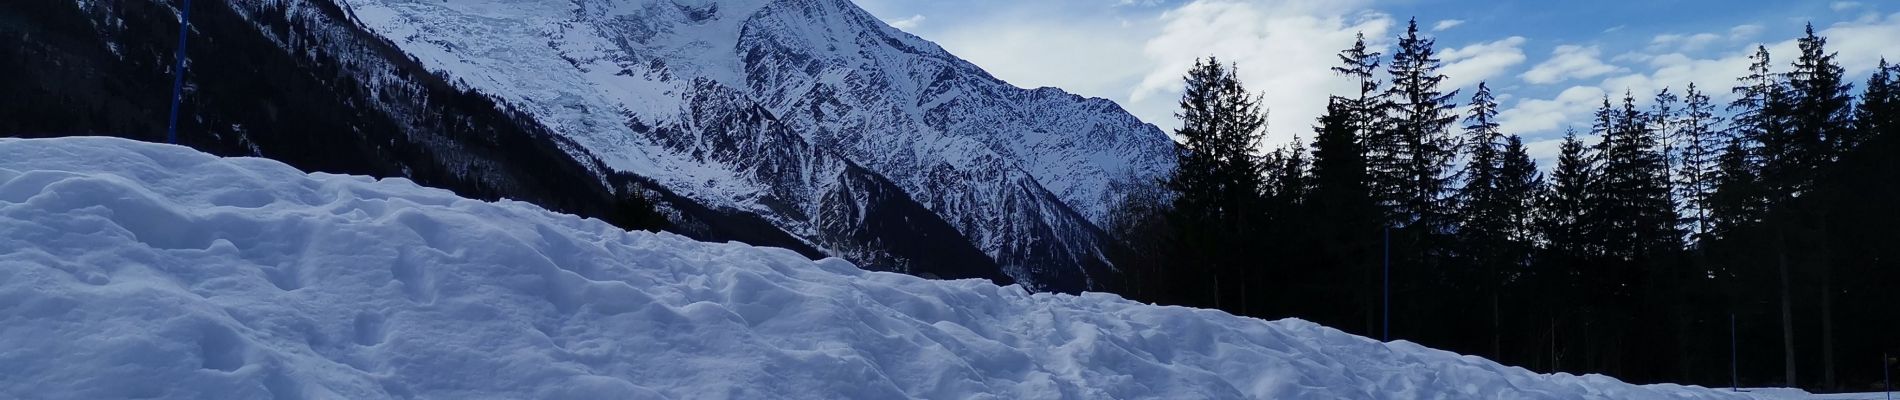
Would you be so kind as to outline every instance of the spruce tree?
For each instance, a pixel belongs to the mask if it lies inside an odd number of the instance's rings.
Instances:
[[[1591,304],[1599,301],[1603,294],[1590,279],[1589,271],[1596,267],[1600,247],[1595,239],[1599,218],[1595,212],[1597,171],[1595,157],[1574,131],[1567,131],[1560,148],[1560,154],[1550,175],[1549,190],[1545,191],[1539,207],[1538,229],[1547,244],[1540,254],[1536,272],[1545,307],[1550,310],[1549,323],[1553,352],[1558,347],[1559,325],[1564,326],[1563,332],[1576,332],[1578,336],[1589,337],[1587,317]],[[1565,349],[1577,339],[1565,339]],[[1552,359],[1553,369],[1559,364]]]
[[[1393,207],[1399,221],[1416,234],[1434,235],[1448,232],[1451,207],[1448,188],[1452,177],[1449,170],[1456,153],[1456,143],[1448,128],[1458,119],[1451,100],[1458,91],[1443,92],[1439,87],[1446,77],[1438,73],[1441,63],[1435,54],[1433,39],[1421,36],[1415,18],[1409,22],[1406,33],[1399,38],[1398,46],[1387,72],[1393,82],[1384,95],[1390,102],[1390,149],[1371,148],[1374,161],[1389,157],[1394,165],[1373,164],[1375,181],[1382,177],[1399,176],[1397,198]],[[1389,145],[1374,140],[1373,145]]]
[[[1503,222],[1493,264],[1500,269],[1494,273],[1499,286],[1492,294],[1493,328],[1493,352],[1502,352],[1501,336],[1507,329],[1500,325],[1499,304],[1512,287],[1525,282],[1537,240],[1535,221],[1537,202],[1541,199],[1544,189],[1538,169],[1518,135],[1509,135],[1505,139],[1496,176],[1495,190],[1498,194],[1497,212]]]
[[[1396,315],[1416,317],[1469,306],[1471,292],[1457,290],[1459,269],[1448,268],[1454,245],[1452,231],[1456,216],[1450,189],[1454,177],[1452,164],[1457,155],[1456,136],[1449,130],[1459,117],[1450,99],[1458,93],[1444,91],[1439,87],[1446,77],[1438,72],[1442,62],[1435,56],[1434,41],[1421,35],[1414,19],[1400,38],[1387,72],[1392,82],[1383,94],[1388,118],[1381,127],[1387,132],[1368,142],[1370,169],[1376,187],[1389,180],[1395,190],[1389,211],[1393,220],[1392,253],[1397,293],[1410,296]],[[1453,326],[1480,323],[1476,321],[1450,322],[1439,320],[1429,324],[1413,324],[1403,319],[1394,323],[1413,332],[1408,335],[1423,337],[1452,337],[1458,335]]]
[[[1734,127],[1742,145],[1734,145],[1724,154],[1724,184],[1749,185],[1739,188],[1723,188],[1736,192],[1723,194],[1724,200],[1736,202],[1717,209],[1754,210],[1757,202],[1762,215],[1736,215],[1735,221],[1744,218],[1766,222],[1766,211],[1786,202],[1797,190],[1799,158],[1803,153],[1790,127],[1792,104],[1787,83],[1771,70],[1771,57],[1764,46],[1758,46],[1747,75],[1737,80],[1742,84],[1732,90],[1738,97],[1729,107],[1735,114]],[[1785,383],[1793,387],[1797,382],[1797,373],[1788,244],[1785,224],[1778,224],[1771,229],[1776,234],[1768,243],[1774,254],[1779,283]],[[1739,176],[1745,172],[1757,174],[1760,178]]]
[[[1179,232],[1176,236],[1185,259],[1179,264],[1196,270],[1185,271],[1197,277],[1176,289],[1186,304],[1220,308],[1227,297],[1239,296],[1239,284],[1247,280],[1245,273],[1260,260],[1249,240],[1255,238],[1262,211],[1261,195],[1265,187],[1261,157],[1257,150],[1265,134],[1265,113],[1257,97],[1248,93],[1241,84],[1234,70],[1211,58],[1197,63],[1185,78],[1185,89],[1179,104],[1182,125],[1175,133],[1183,142],[1177,153],[1177,168],[1167,185],[1175,194],[1172,220]]]
[[[1743,150],[1749,153],[1749,162],[1758,165],[1756,172],[1760,174],[1766,189],[1772,192],[1766,200],[1777,205],[1791,192],[1792,171],[1798,163],[1794,159],[1800,152],[1795,145],[1794,134],[1790,128],[1792,124],[1792,105],[1789,86],[1782,75],[1773,72],[1771,58],[1765,47],[1759,46],[1752,57],[1748,75],[1738,79],[1740,85],[1731,90],[1737,97],[1728,107],[1734,115],[1733,134],[1743,141]]]
[[[1639,260],[1679,248],[1675,225],[1677,218],[1668,187],[1668,167],[1661,150],[1659,135],[1647,124],[1648,116],[1636,108],[1633,95],[1625,94],[1621,110],[1611,112],[1611,126],[1599,147],[1603,160],[1602,198],[1607,213],[1606,222],[1610,224],[1606,244],[1611,255],[1626,260]]]
[[[1721,149],[1717,154],[1715,172],[1711,177],[1714,190],[1710,195],[1709,206],[1710,224],[1710,236],[1717,239],[1733,239],[1746,229],[1754,227],[1761,223],[1766,212],[1766,202],[1754,157],[1745,139],[1738,137],[1724,137]]]
[[[1723,145],[1718,127],[1721,121],[1710,102],[1710,98],[1691,83],[1684,95],[1685,104],[1682,110],[1682,117],[1675,131],[1676,171],[1675,187],[1682,202],[1687,227],[1693,238],[1698,241],[1707,240],[1711,229],[1711,197],[1715,190],[1715,175],[1717,171],[1717,156]]]
[[[1793,64],[1787,78],[1787,86],[1792,118],[1786,153],[1775,159],[1786,165],[1780,167],[1787,176],[1779,178],[1788,186],[1786,190],[1799,191],[1814,184],[1818,169],[1836,160],[1845,140],[1850,137],[1852,111],[1851,84],[1845,82],[1844,69],[1835,62],[1836,55],[1826,50],[1826,38],[1817,36],[1812,25],[1807,24],[1804,37],[1797,40],[1801,55]]]
[[[1498,106],[1487,84],[1481,82],[1471,99],[1466,120],[1464,143],[1466,163],[1460,174],[1464,180],[1464,184],[1458,192],[1456,198],[1462,220],[1461,236],[1466,236],[1468,241],[1492,241],[1501,236],[1507,218],[1500,213],[1503,195],[1499,191],[1499,171],[1504,137],[1496,120]]]
[[[1543,235],[1555,255],[1570,262],[1592,258],[1601,252],[1594,238],[1595,225],[1599,218],[1592,214],[1596,200],[1598,174],[1596,158],[1572,130],[1567,133],[1560,147],[1560,153],[1550,177],[1550,189],[1541,203],[1542,215],[1540,226]]]
[[[1405,180],[1402,165],[1399,161],[1399,141],[1390,126],[1389,112],[1391,104],[1385,92],[1380,89],[1382,83],[1375,75],[1381,63],[1381,53],[1370,50],[1361,32],[1352,46],[1338,53],[1340,64],[1332,68],[1335,73],[1354,81],[1358,92],[1352,97],[1332,96],[1333,100],[1341,107],[1341,120],[1346,130],[1356,137],[1357,145],[1367,171],[1364,180],[1373,200],[1381,207],[1379,222],[1387,227],[1397,224],[1397,216],[1389,211],[1397,206]]]
[[[1732,90],[1736,98],[1727,107],[1732,116],[1728,129],[1721,132],[1721,149],[1717,157],[1716,191],[1712,195],[1710,211],[1713,231],[1722,238],[1762,223],[1770,201],[1764,175],[1765,155],[1780,152],[1765,147],[1784,134],[1787,123],[1787,104],[1784,85],[1779,75],[1772,71],[1771,57],[1764,46],[1758,46],[1751,59],[1748,75],[1737,79],[1738,83]]]
[[[1312,148],[1311,185],[1308,209],[1312,211],[1314,222],[1311,235],[1317,237],[1318,257],[1330,276],[1337,277],[1353,296],[1363,328],[1360,332],[1367,335],[1377,333],[1380,306],[1379,279],[1377,236],[1383,217],[1367,186],[1367,164],[1354,118],[1358,114],[1353,102],[1336,98],[1329,102],[1327,113],[1320,118]]]
[[[1503,260],[1502,250],[1510,223],[1506,195],[1501,192],[1500,177],[1501,154],[1504,138],[1496,121],[1498,107],[1487,84],[1481,82],[1471,99],[1464,129],[1465,166],[1460,173],[1465,183],[1456,193],[1457,215],[1461,223],[1457,233],[1464,257],[1475,266],[1487,271],[1480,280],[1487,289],[1491,286]]]
[[[1654,96],[1650,110],[1647,115],[1649,119],[1650,128],[1659,139],[1666,171],[1673,173],[1680,161],[1677,157],[1679,153],[1677,149],[1681,144],[1677,142],[1680,134],[1684,110],[1680,108],[1682,97],[1672,92],[1671,88],[1665,87]]]
[[[1489,302],[1492,324],[1490,350],[1493,357],[1499,356],[1501,337],[1499,326],[1498,303],[1502,285],[1502,275],[1510,262],[1506,250],[1509,225],[1507,199],[1499,190],[1499,171],[1503,138],[1496,121],[1497,105],[1487,84],[1481,82],[1471,99],[1465,127],[1464,146],[1466,150],[1466,165],[1460,173],[1465,182],[1456,194],[1456,215],[1461,223],[1457,231],[1457,241],[1465,267],[1452,273],[1454,288],[1484,295]]]
[[[1361,146],[1361,136],[1357,135],[1353,120],[1356,111],[1353,104],[1341,99],[1330,100],[1327,112],[1320,118],[1312,151],[1312,181],[1311,194],[1312,202],[1328,220],[1353,219],[1372,219],[1370,214],[1375,213],[1367,184],[1367,169],[1365,155]]]
[[[1895,73],[1900,72],[1900,67],[1891,65],[1883,58],[1868,79],[1865,90],[1855,110],[1855,128],[1849,137],[1843,141],[1844,153],[1870,141],[1875,137],[1900,130],[1900,91],[1896,91]]]
[[[1310,187],[1309,162],[1305,152],[1305,147],[1297,137],[1293,141],[1276,150],[1269,159],[1268,168],[1268,196],[1277,206],[1289,209],[1303,205],[1308,196]]]
[[[1521,265],[1526,262],[1532,245],[1538,241],[1534,223],[1537,205],[1546,189],[1538,167],[1519,136],[1514,134],[1506,137],[1497,174],[1497,192],[1501,195],[1505,225],[1505,238],[1510,247],[1510,264]]]
[[[1807,267],[1804,272],[1819,276],[1819,291],[1821,310],[1823,387],[1833,389],[1837,383],[1834,365],[1833,327],[1832,250],[1834,239],[1827,237],[1828,208],[1825,193],[1815,193],[1815,186],[1829,173],[1852,135],[1852,112],[1851,85],[1845,82],[1843,69],[1834,60],[1836,55],[1826,50],[1826,38],[1817,36],[1811,24],[1807,24],[1804,37],[1797,40],[1801,55],[1793,64],[1787,78],[1790,125],[1788,135],[1778,137],[1784,141],[1773,147],[1783,151],[1767,158],[1766,173],[1777,198],[1790,202],[1784,206],[1787,221],[1776,225],[1782,237],[1795,243],[1782,245],[1809,250],[1785,256]]]

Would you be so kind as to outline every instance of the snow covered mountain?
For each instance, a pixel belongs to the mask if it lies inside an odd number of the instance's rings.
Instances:
[[[443,76],[515,104],[618,171],[637,173],[685,196],[715,206],[749,210],[835,254],[872,262],[849,241],[827,233],[825,227],[850,223],[820,209],[824,195],[862,196],[841,186],[840,172],[855,164],[885,178],[955,228],[1015,280],[1039,290],[1071,290],[1099,286],[1089,275],[1110,272],[1103,247],[1109,244],[1095,224],[1106,214],[1107,179],[1122,176],[1158,177],[1171,167],[1171,140],[1111,102],[1077,97],[1055,89],[1022,90],[1001,81],[933,44],[891,28],[846,0],[487,0],[446,2],[427,0],[338,0],[360,25],[385,38]]]
[[[626,222],[621,212],[628,197],[657,199],[675,224],[670,230],[706,240],[734,240],[793,249],[811,257],[839,256],[876,269],[947,278],[982,277],[1043,290],[1076,291],[1113,283],[1112,244],[1097,225],[1106,212],[1110,177],[1158,177],[1171,167],[1171,140],[1104,99],[1085,99],[1054,89],[1017,89],[925,41],[889,27],[845,0],[236,0],[196,4],[181,133],[186,144],[220,154],[265,156],[310,170],[403,177],[477,198],[513,198],[568,212]],[[0,108],[0,135],[55,136],[98,134],[153,140],[169,106],[160,97],[131,94],[166,92],[177,0],[25,0],[0,4],[0,13],[25,17],[0,29],[0,71],[22,78],[0,84],[17,101]]]
[[[106,138],[0,139],[0,265],[0,390],[0,398],[298,399],[471,398],[599,399],[726,398],[1047,398],[1733,399],[1780,397],[1670,385],[1633,386],[1604,376],[1545,375],[1403,342],[1383,343],[1298,320],[1268,322],[1207,310],[1137,304],[1108,294],[1036,294],[975,279],[943,281],[861,270],[838,258],[815,261],[783,249],[699,242],[675,235],[624,231],[601,221],[558,214],[524,202],[470,200],[405,180],[303,173],[280,162],[255,158],[218,158],[180,147]]]

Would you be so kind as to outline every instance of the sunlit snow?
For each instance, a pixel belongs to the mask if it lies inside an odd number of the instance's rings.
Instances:
[[[602,222],[555,214],[525,203],[472,201],[403,180],[302,173],[277,162],[250,158],[221,159],[178,147],[99,138],[0,141],[0,398],[322,399],[431,398],[590,399],[615,398],[1447,398],[1632,399],[1743,398],[1726,392],[1670,385],[1632,386],[1603,376],[1544,375],[1402,342],[1383,343],[1297,320],[1269,322],[1206,310],[1138,304],[1110,295],[1035,295],[977,280],[939,281],[861,270],[836,258],[813,262],[787,250],[700,242],[669,234],[622,231]]]

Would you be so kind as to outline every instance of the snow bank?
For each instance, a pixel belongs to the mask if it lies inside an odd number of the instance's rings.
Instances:
[[[620,231],[605,223],[557,214],[524,203],[472,201],[403,180],[303,173],[274,161],[246,158],[221,159],[178,147],[99,138],[0,141],[0,398],[351,399],[402,398],[1461,398],[1638,399],[1732,398],[1737,395],[1691,387],[1629,385],[1601,376],[1542,375],[1402,342],[1382,343],[1297,320],[1268,322],[1204,310],[1136,304],[1111,295],[1035,295],[978,281],[929,281],[897,274],[866,272],[839,260],[810,261],[786,250],[697,242],[669,234]]]

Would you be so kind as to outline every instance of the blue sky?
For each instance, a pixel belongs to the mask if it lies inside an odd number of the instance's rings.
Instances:
[[[1312,122],[1324,108],[1326,94],[1350,91],[1352,84],[1327,72],[1336,62],[1333,55],[1350,44],[1355,32],[1363,32],[1378,46],[1389,46],[1412,16],[1437,40],[1451,84],[1466,88],[1460,102],[1481,79],[1501,95],[1505,130],[1525,136],[1535,155],[1548,160],[1565,128],[1587,129],[1587,116],[1606,93],[1616,98],[1629,89],[1642,99],[1667,86],[1677,91],[1692,81],[1723,103],[1757,43],[1769,47],[1781,69],[1795,56],[1793,40],[1809,20],[1828,38],[1843,65],[1859,82],[1883,54],[1900,60],[1900,2],[1889,0],[1833,1],[1648,0],[1640,1],[1316,0],[856,0],[861,6],[895,26],[937,43],[1019,87],[1055,86],[1084,95],[1112,99],[1144,119],[1169,130],[1177,124],[1172,116],[1182,74],[1195,57],[1212,55],[1238,63],[1248,88],[1265,94],[1270,110],[1270,141],[1280,144],[1297,136],[1310,139]]]

